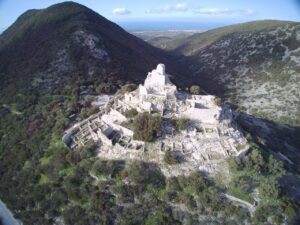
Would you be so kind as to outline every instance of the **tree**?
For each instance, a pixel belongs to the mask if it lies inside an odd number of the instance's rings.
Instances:
[[[243,162],[247,170],[252,171],[254,174],[259,175],[263,173],[267,164],[263,157],[262,153],[258,148],[254,148],[249,155],[246,156],[243,160]]]
[[[198,194],[204,190],[209,187],[209,183],[206,177],[198,171],[194,172],[193,172],[188,176],[187,181],[188,186],[193,189],[196,194]]]
[[[133,123],[134,129],[134,139],[150,142],[154,140],[158,135],[160,131],[161,126],[161,122],[162,120],[160,116],[152,116],[151,114],[147,113],[141,113],[143,114],[139,114],[134,121],[134,125]]]
[[[259,189],[260,197],[262,198],[266,198],[277,199],[277,198],[279,194],[278,185],[278,181],[273,177],[263,177],[260,182]]]
[[[99,94],[113,94],[116,90],[117,89],[116,86],[112,85],[114,84],[106,83],[100,83],[100,85],[96,88],[96,92]]]
[[[133,108],[131,109],[130,109],[126,111],[125,111],[124,115],[126,116],[124,117],[131,118],[137,115],[138,113],[139,112],[135,109]]]
[[[94,141],[90,140],[84,145],[84,146],[79,149],[81,159],[88,158],[96,156],[97,150],[97,145]]]
[[[274,208],[268,205],[261,205],[257,207],[254,213],[253,220],[255,223],[256,224],[265,224],[268,220],[268,218],[269,216],[274,214]]]
[[[227,161],[228,163],[228,165],[231,171],[231,172],[235,172],[243,169],[243,163],[239,160],[234,157],[232,157]]]
[[[190,88],[190,93],[195,95],[199,95],[201,90],[199,85],[192,85]]]
[[[180,224],[178,221],[174,220],[174,219],[170,210],[164,207],[161,207],[157,209],[157,210],[153,212],[149,215],[148,216],[145,221],[145,225],[171,225],[169,224],[175,225]]]
[[[88,222],[85,215],[86,215],[86,213],[85,209],[81,208],[82,207],[75,205],[77,206],[74,206],[64,209],[63,213],[64,223],[67,225],[83,225],[88,224]]]
[[[143,187],[149,186],[160,189],[160,188],[164,188],[166,184],[164,175],[162,173],[158,167],[157,167],[153,164],[146,163],[141,161],[134,161],[129,164],[126,167],[122,172],[122,176],[123,180],[126,177],[130,179],[133,183],[138,184],[140,187],[145,186]]]
[[[180,191],[182,190],[177,177],[175,175],[174,177],[170,177],[167,181],[167,189],[169,192],[173,192]]]
[[[268,164],[268,172],[276,177],[280,177],[285,173],[284,166],[283,162],[277,159],[272,155],[269,157]]]

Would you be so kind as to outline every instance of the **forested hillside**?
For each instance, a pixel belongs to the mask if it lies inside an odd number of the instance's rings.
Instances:
[[[167,177],[162,174],[158,165],[147,162],[106,160],[97,157],[96,146],[92,143],[73,151],[65,147],[62,141],[63,131],[98,110],[88,98],[102,94],[113,94],[126,83],[139,83],[158,62],[166,63],[175,81],[183,86],[190,83],[201,83],[206,90],[214,91],[205,84],[207,75],[215,76],[224,61],[216,62],[211,56],[222,57],[222,50],[218,42],[192,56],[195,61],[189,68],[184,66],[190,59],[164,52],[152,47],[89,9],[76,3],[68,2],[55,5],[43,10],[30,10],[24,14],[0,36],[0,198],[25,225],[69,225],[128,224],[132,225],[219,224],[264,224],[270,221],[274,224],[299,224],[299,199],[293,195],[285,187],[289,187],[292,179],[295,187],[300,186],[293,175],[298,167],[279,159],[274,152],[259,145],[260,137],[252,137],[249,131],[244,131],[251,145],[249,154],[241,160],[230,159],[224,170],[230,171],[231,179],[224,181],[222,174],[217,178],[208,177],[199,172],[176,177]],[[289,25],[275,31],[280,33],[282,29],[291,35],[298,44],[297,26]],[[224,193],[230,194],[247,201],[252,207],[236,204],[224,197]],[[287,59],[294,67],[293,71],[299,68],[292,63],[298,47],[288,43],[290,54]],[[225,67],[224,72],[226,81],[229,69]],[[234,49],[233,42],[229,42],[227,47]],[[214,78],[218,85],[224,87],[222,82]],[[248,49],[247,39],[242,38],[246,44],[243,48]],[[241,34],[233,34],[232,38],[239,38]],[[274,45],[278,47],[277,42],[274,36]],[[232,61],[232,70],[237,66]],[[291,179],[282,179],[290,174]],[[281,61],[282,50],[278,50]],[[290,77],[297,78],[292,71]],[[226,39],[219,39],[221,45]],[[254,47],[260,48],[256,41]],[[258,198],[262,201],[256,206]],[[225,61],[229,67],[231,61]],[[254,213],[252,206],[257,208]],[[293,93],[294,87],[289,89]],[[194,71],[194,75],[188,71]]]

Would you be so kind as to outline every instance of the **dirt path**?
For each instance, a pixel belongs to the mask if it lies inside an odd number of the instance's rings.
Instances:
[[[222,196],[226,197],[228,200],[233,201],[240,203],[240,205],[245,207],[248,208],[249,212],[252,214],[254,213],[255,209],[254,205],[250,204],[250,203],[236,197],[226,194],[222,194]]]

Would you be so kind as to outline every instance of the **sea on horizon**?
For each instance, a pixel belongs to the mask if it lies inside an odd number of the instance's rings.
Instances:
[[[230,25],[229,23],[213,22],[180,22],[176,21],[170,22],[162,21],[164,22],[148,22],[150,21],[144,22],[139,21],[137,22],[115,22],[124,29],[131,32],[136,31],[153,31],[174,30],[207,30],[216,28],[228,25]]]

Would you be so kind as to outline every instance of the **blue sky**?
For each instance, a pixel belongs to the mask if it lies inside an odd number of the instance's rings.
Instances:
[[[98,0],[77,0],[76,2],[83,4],[109,19],[115,22],[150,21],[160,21],[165,22],[170,21],[174,22],[178,21],[191,22],[213,22],[234,23],[262,19],[275,19],[300,21],[300,0],[213,0],[154,0]],[[10,25],[24,12],[29,9],[37,9],[44,8],[56,3],[63,2],[58,0],[0,0],[0,28],[4,28]]]

